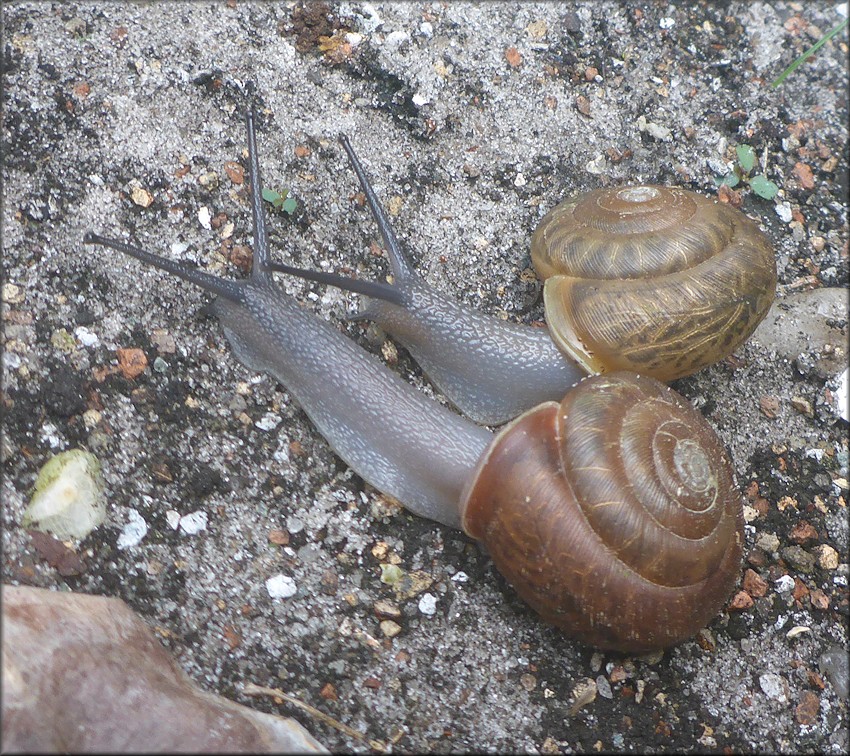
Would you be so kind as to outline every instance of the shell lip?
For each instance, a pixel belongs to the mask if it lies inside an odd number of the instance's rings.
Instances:
[[[590,374],[599,374],[607,371],[603,362],[593,352],[577,332],[572,321],[568,317],[563,308],[559,306],[557,290],[559,275],[546,279],[544,286],[544,306],[548,328],[552,339],[561,351],[580,365]]]

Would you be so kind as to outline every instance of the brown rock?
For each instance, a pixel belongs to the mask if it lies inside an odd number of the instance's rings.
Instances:
[[[321,751],[325,750],[296,721],[256,711],[200,690],[188,678],[141,619],[120,599],[4,585],[2,607],[3,633],[3,683],[2,736],[4,752],[130,752]]]
[[[793,172],[798,179],[802,188],[808,190],[812,190],[815,185],[812,169],[805,163],[801,162],[797,162],[794,167]]]
[[[143,351],[137,348],[118,348],[117,354],[119,365],[119,369],[123,376],[128,379],[133,379],[142,373],[147,366],[147,359]]]
[[[519,67],[522,63],[522,56],[518,51],[516,47],[510,47],[505,50],[505,57],[509,65],[513,68]]]
[[[829,608],[829,599],[823,591],[819,589],[816,589],[810,593],[810,599],[813,607],[820,610],[824,611]]]
[[[739,591],[733,598],[729,605],[729,609],[735,611],[743,611],[753,606],[753,600],[747,592],[743,591]]]
[[[819,712],[820,702],[819,697],[811,691],[803,691],[800,697],[800,701],[795,710],[795,715],[797,722],[801,725],[810,725],[815,724]]]
[[[759,575],[753,570],[749,569],[744,573],[743,584],[743,588],[751,597],[762,597],[766,595],[768,588],[768,583]]]
[[[789,534],[789,538],[796,543],[801,544],[818,538],[818,532],[808,521],[802,521],[793,526]]]

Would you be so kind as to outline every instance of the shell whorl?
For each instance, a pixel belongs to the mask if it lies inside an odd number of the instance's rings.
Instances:
[[[464,525],[468,533],[484,543],[497,566],[523,599],[550,622],[594,646],[635,652],[672,645],[693,635],[719,612],[738,578],[742,549],[742,507],[727,455],[712,429],[695,409],[672,390],[652,378],[616,373],[585,380],[560,403],[548,403],[529,412],[501,431],[480,464],[477,479],[467,495]]]

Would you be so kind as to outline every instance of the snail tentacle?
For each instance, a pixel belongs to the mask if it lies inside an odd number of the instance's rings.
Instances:
[[[476,422],[487,425],[500,425],[540,402],[560,399],[566,391],[588,373],[575,361],[563,355],[545,328],[534,328],[501,320],[461,306],[435,289],[416,273],[398,241],[365,171],[348,139],[344,136],[340,139],[360,183],[386,246],[394,281],[369,294],[366,283],[332,274],[305,272],[290,266],[271,264],[273,269],[359,292],[371,297],[352,319],[372,319],[404,345],[429,378],[462,413]]]

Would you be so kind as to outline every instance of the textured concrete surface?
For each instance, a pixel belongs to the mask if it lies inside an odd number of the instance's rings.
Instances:
[[[838,383],[821,354],[847,345],[816,343],[794,357],[754,339],[728,360],[674,385],[703,411],[729,449],[748,505],[746,594],[699,638],[649,659],[598,653],[539,623],[498,576],[484,553],[461,534],[405,514],[368,487],[332,453],[282,387],[238,364],[198,291],[109,251],[80,244],[87,229],[115,235],[227,277],[239,277],[252,230],[239,164],[245,165],[244,106],[259,102],[261,159],[266,187],[290,190],[299,207],[270,221],[276,256],[292,263],[382,278],[387,268],[336,135],[350,135],[418,268],[432,284],[471,307],[527,323],[542,319],[539,285],[529,271],[528,241],[538,219],[568,193],[646,180],[716,194],[715,177],[728,172],[737,144],[751,144],[782,192],[770,202],[742,190],[743,210],[759,222],[776,246],[781,296],[820,286],[847,288],[847,33],[841,33],[775,91],[770,81],[847,13],[840,3],[790,3],[342,4],[334,7],[233,3],[8,3],[3,6],[4,581],[120,597],[148,621],[199,686],[255,708],[296,718],[331,750],[370,748],[288,704],[241,694],[246,683],[282,689],[397,751],[687,751],[712,749],[841,752],[847,749],[847,704],[833,660],[847,650],[847,428],[831,400]],[[58,571],[19,524],[30,486],[51,454],[82,445],[101,459],[108,496],[108,521],[75,548],[83,565]],[[280,285],[436,398],[414,363],[373,328],[344,321],[357,297],[283,278]],[[413,577],[397,590],[381,581],[381,565],[395,563]],[[148,367],[134,376],[131,351],[143,350]],[[830,331],[846,341],[846,314]]]

